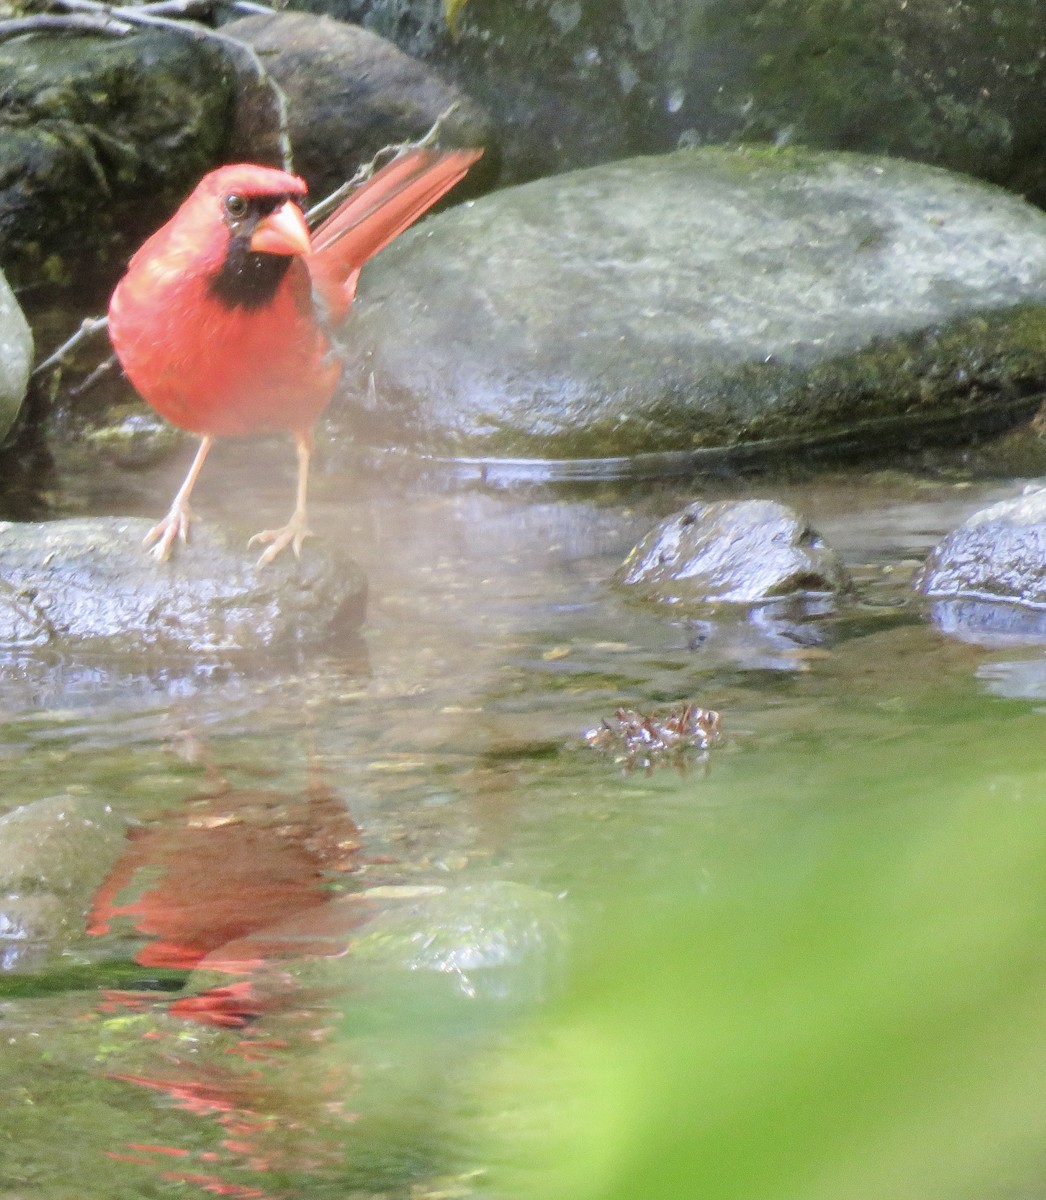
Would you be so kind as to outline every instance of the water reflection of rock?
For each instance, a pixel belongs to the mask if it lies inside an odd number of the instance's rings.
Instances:
[[[745,612],[716,619],[693,619],[686,624],[689,631],[688,647],[699,656],[701,666],[707,670],[717,667],[731,666],[745,670],[808,671],[812,663],[825,655],[833,640],[833,618],[839,611],[831,598],[795,597],[787,600],[753,606]]]

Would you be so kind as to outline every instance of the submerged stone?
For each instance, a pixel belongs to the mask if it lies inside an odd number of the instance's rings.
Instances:
[[[367,586],[360,568],[350,560],[322,552],[314,543],[307,546],[300,561],[287,552],[268,567],[257,570],[255,553],[218,529],[196,523],[187,546],[177,546],[169,562],[158,564],[141,546],[151,521],[123,518],[94,518],[0,525],[0,561],[4,565],[0,599],[0,651],[32,647],[93,649],[115,654],[166,652],[202,654],[272,650],[322,642],[337,632],[354,629],[362,621]]]
[[[430,456],[560,460],[571,475],[579,460],[619,460],[620,471],[658,473],[695,464],[787,459],[813,448],[868,453],[895,442],[954,439],[975,430],[1005,426],[1035,411],[1046,350],[1046,216],[1014,196],[941,170],[890,159],[795,151],[741,151],[716,148],[618,162],[501,191],[430,220],[403,236],[366,269],[344,340],[355,378],[352,422],[364,442]]]
[[[839,557],[801,517],[780,503],[762,500],[696,502],[662,522],[634,547],[616,574],[616,583],[632,588],[646,598],[667,602],[754,604],[802,594],[824,596],[847,590],[850,581]]]
[[[566,941],[566,921],[563,905],[552,894],[519,883],[494,881],[451,888],[433,888],[405,900],[387,899],[352,941],[348,962],[364,976],[380,972],[404,973],[446,978],[450,993],[467,997],[522,999],[542,994],[561,963]]]
[[[81,796],[56,795],[17,808],[0,817],[0,972],[30,968],[83,935],[92,895],[124,847],[125,822],[101,801]]]

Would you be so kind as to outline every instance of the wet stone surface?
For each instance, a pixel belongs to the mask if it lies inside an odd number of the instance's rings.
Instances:
[[[256,569],[254,552],[216,528],[195,524],[189,545],[177,547],[170,561],[158,565],[141,545],[151,521],[116,517],[0,525],[0,552],[5,566],[0,588],[0,651],[31,647],[97,649],[113,654],[150,652],[199,654],[272,650],[324,642],[336,632],[356,629],[363,617],[367,587],[361,569],[352,562],[309,545],[298,562],[289,552],[265,569]]]
[[[650,599],[668,602],[715,603],[756,603],[804,593],[831,594],[845,591],[850,584],[841,559],[798,514],[778,503],[761,499],[710,503],[696,502],[659,524],[630,553],[615,577],[617,582]]]

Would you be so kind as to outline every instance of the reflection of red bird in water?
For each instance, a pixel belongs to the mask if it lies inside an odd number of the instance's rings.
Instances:
[[[363,264],[420,216],[464,175],[481,152],[418,149],[400,155],[354,192],[311,236],[299,204],[306,190],[303,180],[281,171],[248,164],[227,166],[208,174],[172,218],[135,253],[109,304],[109,331],[118,358],[137,390],[164,418],[203,437],[196,458],[166,517],[146,536],[158,561],[166,559],[176,538],[185,541],[190,520],[188,497],[215,437],[290,430],[297,445],[299,471],[296,506],[286,527],[259,533],[252,540],[268,545],[259,562],[269,562],[288,544],[298,553],[307,534],[306,493],[313,424],[332,398],[340,373],[327,330],[347,314]]]

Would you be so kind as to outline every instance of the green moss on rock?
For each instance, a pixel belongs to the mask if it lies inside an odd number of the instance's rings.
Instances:
[[[233,97],[232,72],[217,45],[172,32],[152,31],[121,38],[36,38],[0,45],[0,75],[5,84],[0,100],[0,254],[13,284],[30,287],[43,283],[84,282],[84,271],[106,280],[116,274],[126,254],[177,205],[202,173],[212,166],[224,148]]]

